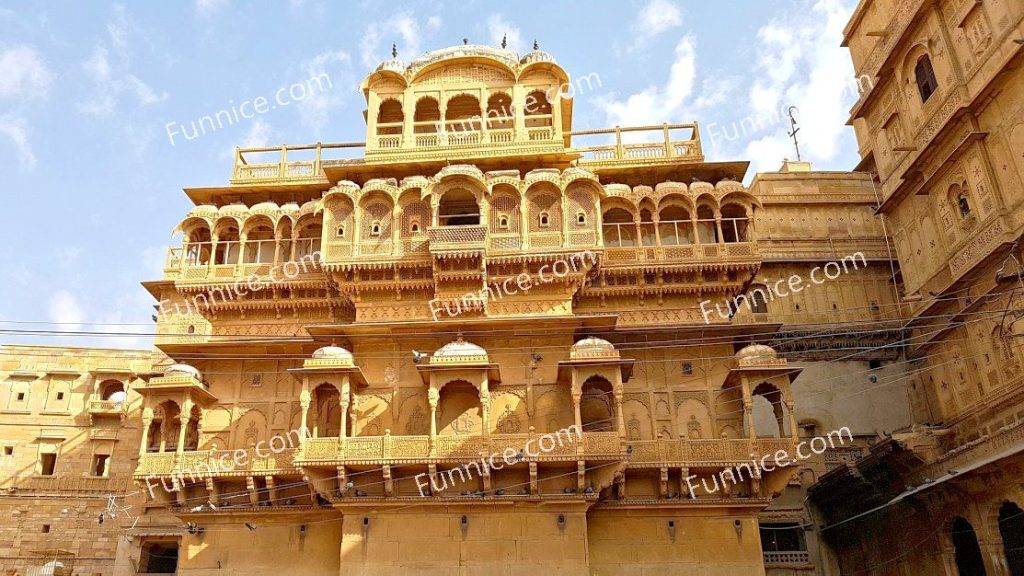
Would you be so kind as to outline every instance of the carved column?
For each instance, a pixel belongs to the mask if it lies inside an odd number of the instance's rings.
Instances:
[[[360,396],[348,394],[349,401],[349,405],[352,413],[351,417],[352,421],[352,432],[351,436],[358,436],[360,432],[358,414],[360,403]],[[346,427],[347,425],[347,417],[346,419]]]
[[[696,212],[691,215],[690,222],[691,227],[693,240],[695,244],[701,244],[701,240],[699,234],[699,229]]]
[[[621,381],[621,375],[617,375],[616,383],[613,389],[613,393],[615,401],[616,423],[620,439],[626,439],[626,432],[624,424],[624,419],[622,407],[623,401],[623,387]]]
[[[303,378],[303,385],[299,400],[301,412],[300,429],[300,434],[299,438],[300,448],[305,446],[308,428],[308,413],[311,402],[311,395],[308,389],[308,376]]]
[[[149,407],[145,407],[142,416],[142,425],[141,441],[139,451],[139,457],[143,456],[147,452],[149,437],[149,432],[154,416],[153,410]]]
[[[481,382],[479,397],[481,406],[482,429],[481,434],[486,444],[489,438],[489,411],[491,398],[488,387],[488,381],[486,376],[484,376]]]
[[[794,409],[795,405],[794,401],[790,399],[785,399],[785,406],[788,412],[789,418],[789,425],[791,437],[795,443],[799,438],[797,419],[796,420]]]
[[[240,234],[239,239],[239,252],[237,260],[235,265],[241,265],[247,262],[245,257],[246,251],[245,251],[247,240],[247,232]]]
[[[744,413],[743,417],[748,431],[748,438],[753,439],[757,439],[756,430],[754,425],[753,410],[753,403],[748,380],[745,375],[741,377],[741,385],[743,409]]]
[[[722,228],[722,221],[720,212],[715,212],[715,222],[717,233],[718,244],[724,243],[724,238]]]
[[[572,374],[571,393],[573,403],[574,415],[574,423],[578,431],[582,431],[581,405],[582,391],[582,387],[578,381],[575,369]]]
[[[432,384],[428,391],[428,403],[430,407],[430,456],[436,456],[437,419],[436,414],[439,401],[439,392]]]
[[[180,424],[178,438],[178,443],[176,447],[176,453],[180,456],[184,453],[186,434],[190,419],[190,413],[183,410],[179,417]]]
[[[339,447],[343,449],[347,435],[348,419],[348,412],[350,404],[350,385],[347,374],[343,382],[339,401],[341,413],[340,416],[339,443]]]
[[[208,265],[209,274],[213,275],[212,274],[213,267],[217,261],[217,247],[219,240],[219,235],[215,234],[211,234],[211,251],[209,260]]]
[[[275,242],[274,247],[275,245],[274,264],[279,266],[281,263],[281,245],[282,239],[280,235],[279,236],[279,231],[275,231],[274,238]]]
[[[166,448],[166,437],[168,430],[168,425],[166,412],[164,416],[160,421],[159,431],[160,435],[159,452],[161,453],[165,452]]]

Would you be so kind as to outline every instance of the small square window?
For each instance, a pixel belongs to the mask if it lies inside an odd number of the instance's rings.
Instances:
[[[49,533],[51,528],[50,524],[43,524],[42,527],[42,533]]]
[[[881,368],[881,361],[876,359],[871,359],[873,360],[869,360],[868,365],[869,363],[869,369],[874,370]]]
[[[40,455],[40,474],[44,476],[54,476],[57,456],[55,453],[46,453]]]
[[[14,447],[12,446],[5,446],[4,449],[4,456],[13,456],[14,452]]]
[[[693,368],[691,362],[682,362],[682,371],[683,375],[688,376],[693,374]]]
[[[64,398],[64,392],[58,392],[56,396],[56,399],[59,400],[63,400]]]
[[[95,455],[93,458],[92,475],[98,477],[106,477],[107,475],[110,455]]]
[[[19,392],[17,395],[17,401],[24,401],[25,397],[25,393],[23,392]]]

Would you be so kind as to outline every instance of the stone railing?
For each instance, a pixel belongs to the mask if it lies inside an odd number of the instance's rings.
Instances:
[[[146,476],[177,475],[194,476],[199,477],[232,475],[237,473],[254,472],[294,471],[295,448],[275,451],[264,446],[260,449],[184,451],[180,455],[176,452],[168,452],[146,453],[141,456],[135,472],[136,477]]]
[[[129,480],[125,477],[40,476],[26,476],[22,477],[12,477],[0,484],[3,488],[10,488],[18,491],[48,493],[77,494],[98,494],[123,493],[127,486]]]
[[[482,250],[487,236],[487,227],[483,225],[466,225],[464,226],[441,226],[428,228],[428,234],[431,250]]]
[[[124,401],[117,402],[109,400],[95,399],[90,399],[87,406],[88,413],[95,415],[120,415],[125,413],[127,409],[128,403]]]
[[[589,146],[574,146],[568,151],[581,154],[579,165],[585,167],[594,167],[677,161],[703,161],[703,155],[697,124],[684,124],[668,125],[646,126],[597,130],[574,131],[568,134],[573,138],[590,137],[613,140],[615,143]],[[640,138],[655,140],[650,142],[636,143],[623,143],[623,133],[645,133],[649,136],[656,134],[655,138]],[[674,140],[671,132],[678,130],[690,131],[690,137],[684,140]]]
[[[764,564],[771,567],[792,566],[803,566],[810,563],[810,554],[806,551],[763,551]]]
[[[611,266],[624,263],[634,264],[638,262],[665,263],[711,261],[741,261],[756,260],[760,257],[756,243],[750,242],[729,243],[676,245],[623,247],[605,247],[606,266]]]

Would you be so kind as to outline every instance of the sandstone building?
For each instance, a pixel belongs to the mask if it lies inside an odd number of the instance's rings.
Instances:
[[[957,445],[984,446],[978,426],[1011,413],[965,412],[958,430],[939,382],[924,381],[921,360],[903,357],[904,346],[915,334],[954,351],[1009,340],[953,334],[964,326],[958,315],[986,301],[912,296],[926,287],[945,295],[959,280],[908,258],[924,218],[887,216],[924,193],[898,186],[866,140],[886,133],[855,118],[865,157],[859,172],[817,172],[796,161],[743,185],[747,162],[706,160],[697,123],[573,131],[569,77],[550,54],[467,44],[381,65],[360,84],[367,101],[365,142],[238,150],[229,184],[184,190],[195,206],[177,225],[182,245],[169,250],[163,278],[143,283],[157,303],[156,353],[7,347],[0,358],[1,528],[0,567],[10,574],[240,574],[286,571],[290,574],[589,574],[702,573],[718,575],[838,573],[837,566],[867,567],[868,535],[862,527],[837,540],[819,528],[843,521],[835,515],[868,500],[840,477],[861,469],[860,453],[939,454]],[[724,471],[844,428],[855,438],[802,462],[719,483]],[[1013,216],[991,173],[973,208],[975,230]],[[978,157],[988,139],[972,132],[954,158]],[[944,427],[877,440],[921,420]],[[824,508],[812,518],[803,503],[810,486]],[[465,465],[493,454],[512,457],[501,465]],[[966,243],[970,228],[938,227]],[[928,328],[936,315],[950,327],[935,337]],[[986,266],[1001,267],[1002,255],[987,247]],[[1002,367],[995,375],[1008,398],[1013,390]],[[875,216],[881,190],[887,221]],[[729,314],[725,302],[747,297]],[[982,265],[965,259],[961,273]]]

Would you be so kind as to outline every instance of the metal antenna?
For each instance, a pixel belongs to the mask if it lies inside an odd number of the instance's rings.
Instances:
[[[788,113],[792,130],[788,134],[793,140],[796,152],[798,162],[801,161],[801,155],[797,135],[800,129],[797,126],[797,122],[794,116],[794,111],[800,112],[796,106],[790,106],[788,109]]]
[[[393,59],[397,58],[397,47],[396,43],[393,43],[392,47],[392,51],[391,51]]]

